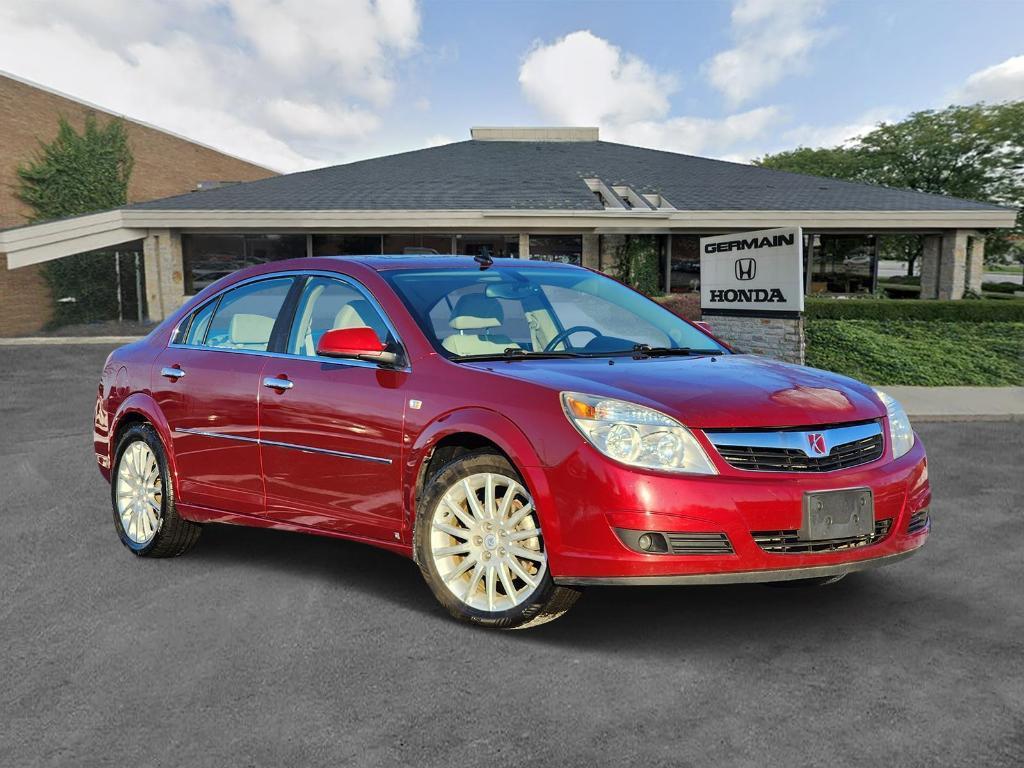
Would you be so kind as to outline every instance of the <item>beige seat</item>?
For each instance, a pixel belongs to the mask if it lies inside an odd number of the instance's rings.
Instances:
[[[442,346],[451,353],[458,355],[499,354],[510,348],[521,348],[506,335],[493,333],[491,329],[500,327],[505,319],[499,300],[479,294],[464,295],[457,301],[448,324],[456,332],[443,339]]]
[[[228,333],[229,346],[233,348],[260,351],[265,351],[268,347],[275,320],[270,317],[256,314],[236,313],[231,318]]]

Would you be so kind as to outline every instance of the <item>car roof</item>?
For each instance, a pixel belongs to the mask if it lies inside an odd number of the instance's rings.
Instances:
[[[356,263],[364,265],[378,272],[402,269],[467,269],[481,266],[472,257],[464,255],[453,256],[447,255],[398,254],[394,255],[338,256],[317,257],[348,263]],[[511,267],[521,268],[556,267],[573,268],[573,265],[557,262],[501,257],[492,259],[492,268]]]

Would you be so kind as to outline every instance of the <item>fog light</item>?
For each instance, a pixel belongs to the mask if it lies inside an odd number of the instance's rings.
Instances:
[[[638,543],[639,548],[645,551],[650,551],[654,545],[654,541],[653,537],[649,534],[644,534],[639,537],[637,544]]]

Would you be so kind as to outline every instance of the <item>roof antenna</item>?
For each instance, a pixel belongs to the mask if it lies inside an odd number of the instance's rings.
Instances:
[[[483,248],[480,254],[474,256],[474,261],[480,265],[480,270],[482,271],[487,269],[493,265],[493,259],[490,254],[488,248]]]

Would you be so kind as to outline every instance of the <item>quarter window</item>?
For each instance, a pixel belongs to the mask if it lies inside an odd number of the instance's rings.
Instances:
[[[321,337],[329,330],[370,326],[384,343],[389,344],[394,341],[384,320],[371,303],[355,288],[341,281],[323,277],[312,277],[306,284],[295,314],[295,318],[288,342],[288,353],[310,357],[316,356],[316,347]]]
[[[263,280],[242,286],[223,295],[210,323],[205,343],[206,347],[263,352],[268,350],[274,325],[292,284],[292,278]]]
[[[209,325],[218,304],[216,300],[209,302],[194,313],[191,321],[188,327],[188,331],[183,342],[188,345],[203,345]]]

